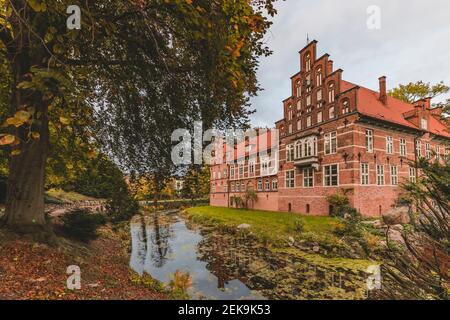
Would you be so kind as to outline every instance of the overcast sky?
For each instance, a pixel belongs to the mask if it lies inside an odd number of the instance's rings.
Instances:
[[[378,78],[383,75],[387,76],[387,84],[389,89],[403,83],[421,80],[434,83],[442,80],[450,86],[450,0],[288,0],[277,3],[278,15],[273,19],[274,23],[266,39],[267,45],[273,50],[273,54],[267,58],[262,58],[258,75],[260,83],[264,90],[252,100],[253,106],[257,111],[252,117],[252,125],[274,127],[274,122],[282,118],[282,101],[290,96],[290,77],[299,71],[299,62],[298,51],[306,45],[306,35],[318,41],[318,56],[328,52],[336,70],[340,68],[344,70],[343,79],[373,89],[378,89]],[[367,8],[374,4],[381,9],[381,28],[377,30],[367,28]]]

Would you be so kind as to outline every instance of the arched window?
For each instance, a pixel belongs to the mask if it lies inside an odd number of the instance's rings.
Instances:
[[[331,103],[335,101],[335,86],[333,82],[329,84],[328,89],[328,97],[329,103]]]
[[[311,70],[311,60],[310,53],[307,53],[305,59],[305,71],[308,72]]]
[[[323,68],[319,67],[316,72],[316,84],[317,86],[321,86],[322,84],[322,69]]]
[[[296,96],[299,97],[301,96],[301,82],[300,80],[296,82]]]
[[[343,101],[342,108],[342,113],[345,114],[349,113],[350,111],[350,103],[348,99],[347,99]]]

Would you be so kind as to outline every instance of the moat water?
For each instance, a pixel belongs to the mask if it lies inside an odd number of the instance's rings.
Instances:
[[[240,279],[242,275],[229,271],[224,261],[220,257],[220,250],[213,250],[217,255],[211,258],[211,243],[207,241],[198,229],[188,225],[187,221],[175,213],[167,215],[156,214],[145,219],[134,219],[131,224],[132,251],[130,261],[130,267],[142,276],[145,272],[158,281],[168,285],[176,272],[189,273],[192,280],[192,286],[186,291],[191,299],[228,299],[232,300],[247,299],[265,299],[259,292],[250,290]]]

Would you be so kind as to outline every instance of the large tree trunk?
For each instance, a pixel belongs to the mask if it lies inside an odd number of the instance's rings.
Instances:
[[[29,90],[17,88],[18,83],[29,79],[30,69],[35,63],[36,56],[40,59],[39,55],[32,57],[26,49],[22,49],[21,53],[14,56],[11,62],[13,77],[11,103],[11,116],[20,110],[34,110],[33,120],[32,124],[26,124],[11,131],[21,142],[11,148],[20,154],[11,156],[9,164],[9,176],[7,188],[6,210],[5,215],[2,219],[3,225],[17,232],[37,234],[42,233],[50,233],[46,224],[44,202],[45,168],[48,154],[49,138],[48,115],[48,102],[44,101],[42,93],[36,90]],[[39,138],[32,137],[31,132],[39,133]]]
[[[21,154],[17,156],[13,156],[10,162],[7,198],[6,202],[5,223],[7,227],[20,232],[31,233],[46,231],[46,226],[44,204],[44,196],[45,166],[47,157],[48,141],[45,137],[49,135],[43,134],[39,140],[33,140],[20,146]],[[48,129],[43,127],[41,132]]]

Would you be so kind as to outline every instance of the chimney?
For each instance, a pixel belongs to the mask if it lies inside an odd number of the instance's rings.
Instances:
[[[327,67],[327,75],[331,74],[333,71],[333,62],[332,60],[328,60]]]
[[[379,78],[379,86],[380,96],[379,98],[382,103],[386,105],[387,101],[387,97],[386,82],[386,78],[387,77],[383,76]]]

